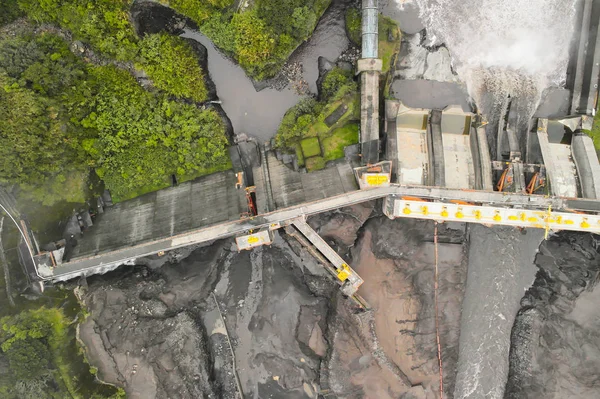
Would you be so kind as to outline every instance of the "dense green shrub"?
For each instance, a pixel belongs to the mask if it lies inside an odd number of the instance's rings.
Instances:
[[[188,43],[184,39],[164,33],[145,36],[140,43],[140,62],[136,65],[140,69],[145,70],[155,86],[169,94],[179,97],[190,98],[197,102],[207,101],[208,92],[204,80],[204,73],[198,62],[198,57]]]
[[[264,79],[275,75],[292,52],[301,42],[309,37],[331,0],[257,0],[251,8],[240,13],[231,11],[231,0],[216,0],[208,4],[199,0],[172,0],[167,3],[179,12],[190,17],[198,23],[201,31],[209,37],[218,47],[232,55],[247,72],[251,76],[257,79]]]
[[[128,12],[132,0],[18,0],[20,8],[32,19],[38,22],[51,22],[56,23],[71,31],[76,38],[91,43],[95,49],[121,60],[130,60],[132,55],[136,54],[136,39],[133,27],[130,22]]]
[[[345,24],[347,35],[351,42],[358,46],[362,45],[361,44],[362,24],[361,11],[357,8],[351,7],[346,10],[345,19]]]
[[[61,309],[43,307],[33,310],[23,311],[15,315],[3,317],[0,321],[0,355],[8,359],[10,378],[1,378],[0,391],[1,398],[10,399],[35,398],[40,399],[67,398],[80,398],[87,397],[94,399],[107,398],[104,394],[88,392],[87,396],[80,392],[77,379],[68,373],[73,366],[71,358],[72,354],[68,350],[73,344],[73,337],[69,333],[70,322]],[[124,391],[109,388],[105,392],[111,399],[124,398]]]
[[[201,24],[213,16],[220,14],[222,10],[232,5],[235,0],[161,0],[162,3],[166,4],[192,19],[198,23]]]
[[[323,121],[326,116],[321,114],[324,109],[330,104],[340,100],[346,96],[350,95],[358,90],[357,84],[353,81],[351,72],[336,67],[327,73],[322,83],[320,101],[312,98],[303,100],[293,107],[285,114],[275,139],[278,147],[289,151],[293,150],[298,141],[309,134],[311,128]]]
[[[332,98],[343,86],[350,85],[353,83],[351,71],[347,71],[336,67],[330,71],[326,74],[321,85],[321,90],[320,95],[323,100],[328,100]]]
[[[307,98],[302,100],[296,105],[287,111],[283,118],[275,138],[277,147],[289,150],[291,150],[294,146],[305,134],[308,129],[315,121],[317,116],[322,108],[322,104],[318,102],[313,98]]]
[[[143,187],[165,180],[170,174],[193,175],[225,168],[228,164],[227,148],[228,140],[225,134],[225,127],[219,115],[213,110],[200,110],[193,106],[170,101],[163,95],[146,92],[128,72],[112,66],[88,66],[72,54],[63,40],[53,35],[0,39],[0,121],[0,183],[17,183],[32,197],[49,206],[60,200],[80,202],[84,195],[86,169],[93,166],[117,198],[129,198],[135,193],[143,193]]]
[[[89,69],[90,79],[86,84],[90,94],[84,100],[83,107],[89,110],[88,115],[80,121],[80,126],[97,131],[98,137],[84,143],[84,147],[93,161],[99,175],[117,198],[127,198],[130,191],[135,191],[144,185],[160,183],[167,175],[192,173],[227,165],[228,160],[227,149],[228,141],[225,135],[225,128],[219,115],[213,110],[200,111],[196,107],[167,100],[144,91],[128,73],[113,67],[93,67]]]
[[[54,183],[54,179],[64,179],[66,174],[73,170],[73,161],[77,159],[77,139],[69,134],[74,132],[69,128],[58,102],[42,96],[29,89],[19,86],[14,80],[0,73],[0,147],[0,183],[18,183],[24,188],[37,186],[46,188],[40,201],[48,205],[73,194],[65,192],[63,187]]]
[[[23,15],[23,14],[18,5],[17,0],[2,0],[0,3],[0,26],[13,21],[14,20]]]

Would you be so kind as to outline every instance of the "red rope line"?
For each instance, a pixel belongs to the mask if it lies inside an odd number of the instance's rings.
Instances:
[[[434,245],[435,263],[434,286],[435,319],[436,339],[437,343],[438,363],[439,368],[440,388],[440,399],[444,399],[443,380],[443,372],[442,359],[440,339],[439,330],[439,323],[438,300],[438,224],[439,223],[435,222],[434,233]]]

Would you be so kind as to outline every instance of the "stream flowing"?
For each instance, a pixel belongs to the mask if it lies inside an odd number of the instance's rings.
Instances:
[[[219,52],[208,38],[199,32],[187,28],[181,36],[195,40],[206,47],[208,54],[208,68],[210,76],[216,87],[218,97],[222,107],[231,121],[235,134],[244,133],[257,138],[261,141],[267,141],[275,135],[285,112],[302,98],[292,90],[288,88],[280,91],[269,87],[258,92],[241,67]]]
[[[540,102],[544,89],[550,86],[562,86],[565,80],[571,39],[573,34],[577,0],[413,0],[419,7],[421,16],[432,44],[445,43],[451,53],[455,70],[466,84],[470,95],[484,112],[488,113],[508,96],[516,97],[526,104],[524,111],[532,115]]]

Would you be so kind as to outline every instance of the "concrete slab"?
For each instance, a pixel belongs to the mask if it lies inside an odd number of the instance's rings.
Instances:
[[[593,199],[600,199],[600,165],[596,151],[591,137],[584,134],[575,134],[572,139],[572,156],[576,166],[583,197]]]
[[[427,140],[425,132],[412,131],[399,131],[397,143],[398,165],[398,183],[410,185],[425,185],[429,171],[428,161]]]
[[[145,242],[171,236],[207,225],[239,219],[241,213],[245,212],[246,204],[244,191],[235,189],[236,178],[232,170],[203,177],[199,179],[123,202],[115,205],[99,215],[94,226],[86,231],[73,250],[72,259],[109,252]]]
[[[576,198],[578,191],[576,176],[576,169],[574,163],[571,158],[571,150],[569,145],[554,143],[549,143],[548,134],[542,130],[538,130],[537,134],[543,158],[545,164],[553,195],[569,198]]]
[[[379,139],[379,72],[368,71],[361,74],[361,131],[360,135],[362,144],[367,142]],[[375,161],[370,163],[375,163],[379,160],[373,160]]]
[[[442,137],[444,149],[445,173],[445,178],[446,188],[471,189],[475,187],[475,175],[472,156],[470,146],[469,136],[447,133],[443,133]]]
[[[322,170],[306,173],[297,172],[285,166],[270,153],[267,156],[272,190],[276,209],[292,206],[299,204],[329,197],[358,189],[351,166],[346,160],[340,160]]]
[[[386,109],[389,129],[393,128],[396,131],[388,133],[392,140],[387,144],[392,144],[396,147],[389,152],[394,155],[394,171],[397,176],[397,183],[411,185],[423,185],[427,184],[430,172],[429,161],[429,154],[427,140],[427,124],[429,111],[427,110],[409,108],[398,102],[390,101],[386,101]]]

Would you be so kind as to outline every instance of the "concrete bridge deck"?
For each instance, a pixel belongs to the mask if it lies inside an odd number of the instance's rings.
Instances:
[[[566,212],[600,212],[600,202],[574,199],[565,199],[523,194],[450,189],[445,188],[391,184],[390,186],[352,191],[306,203],[295,205],[251,218],[240,219],[233,217],[231,213],[224,213],[220,222],[210,224],[208,218],[201,224],[185,231],[183,227],[174,228],[174,234],[170,235],[171,218],[156,218],[146,211],[147,219],[153,221],[152,225],[156,224],[152,231],[162,231],[166,235],[152,238],[139,232],[126,236],[131,239],[119,245],[104,249],[100,252],[78,252],[79,256],[73,258],[68,262],[55,267],[47,265],[38,265],[39,279],[55,281],[67,280],[83,275],[101,274],[133,261],[140,257],[154,255],[160,252],[211,241],[244,233],[251,229],[262,228],[301,217],[308,216],[354,204],[387,197],[388,216],[393,217],[407,216],[394,203],[408,197],[435,201],[439,203],[466,202],[507,209],[528,210],[543,212],[549,209]],[[107,220],[114,221],[119,219],[128,220],[141,214],[132,205],[116,208],[108,208],[104,214]],[[81,241],[82,248],[94,248],[92,244],[98,241],[91,230]],[[600,216],[590,216],[587,231],[600,232]],[[199,203],[197,208],[202,216],[205,212],[212,213],[209,203],[205,203],[203,208]],[[101,234],[119,235],[119,230],[110,234],[110,222],[101,229]],[[576,225],[562,225],[563,229],[575,229]],[[197,216],[195,220],[203,220],[203,217]],[[527,221],[523,221],[518,225],[525,225]],[[480,222],[495,223],[493,220]],[[415,213],[413,217],[422,217]]]

